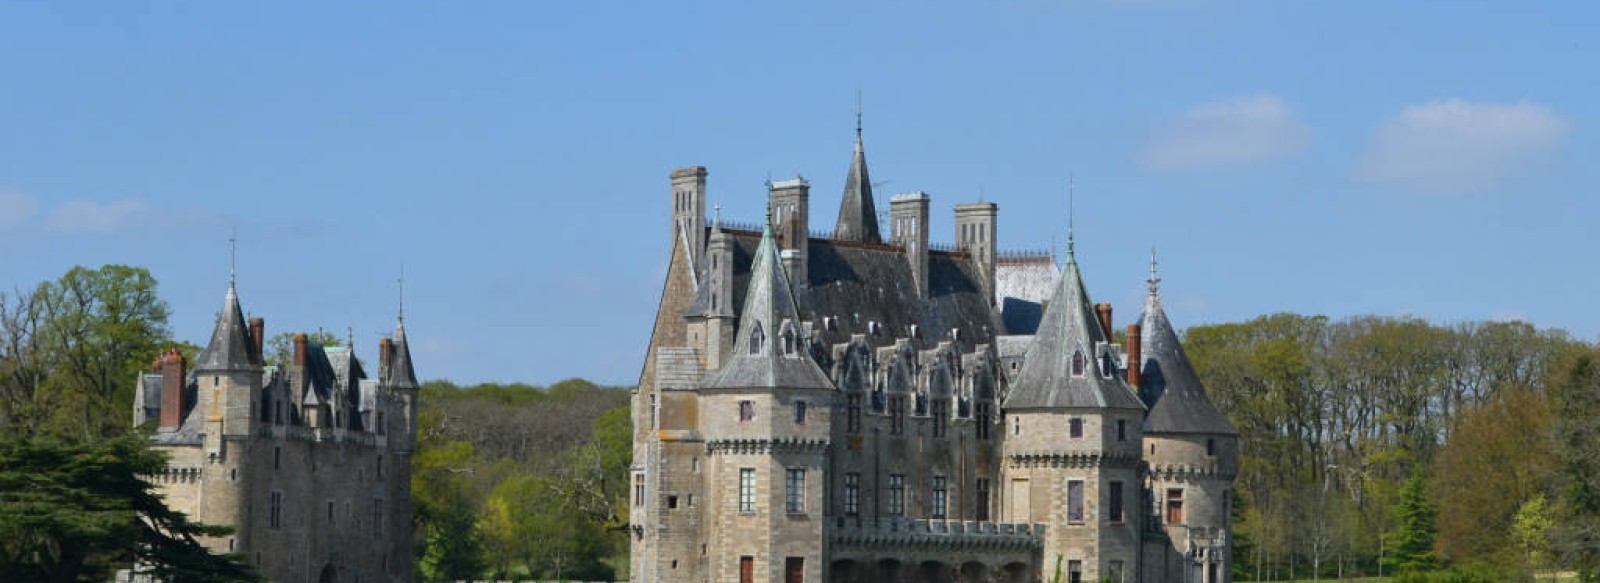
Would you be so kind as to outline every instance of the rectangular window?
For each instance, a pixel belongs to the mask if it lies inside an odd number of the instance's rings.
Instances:
[[[278,530],[282,528],[283,503],[283,492],[274,491],[270,493],[269,510],[269,527],[273,530]]]
[[[803,424],[806,422],[807,408],[807,403],[803,401],[799,401],[794,404],[794,422],[797,424]]]
[[[747,422],[752,420],[754,416],[754,405],[753,401],[746,400],[739,402],[739,420],[742,422]]]
[[[1184,524],[1183,511],[1183,489],[1168,489],[1166,493],[1166,522],[1170,525],[1180,525]]]
[[[859,513],[859,488],[860,474],[855,472],[850,472],[845,475],[844,513],[848,516],[857,516]]]
[[[785,583],[804,583],[804,561],[803,557],[786,557],[785,564]]]
[[[1074,524],[1081,524],[1084,520],[1083,512],[1084,508],[1084,485],[1083,481],[1073,480],[1068,482],[1068,501],[1067,514],[1068,522]]]
[[[641,472],[634,474],[634,506],[640,506],[644,503],[645,489],[645,483],[644,476]]]
[[[754,583],[754,561],[752,556],[742,556],[739,560],[739,579],[740,583]]]
[[[891,516],[899,516],[904,514],[904,477],[900,474],[890,474],[889,479],[888,503],[887,514]]]
[[[891,422],[891,434],[896,435],[902,434],[904,430],[904,423],[906,403],[904,395],[895,395],[889,397],[888,402],[889,413]]]
[[[274,469],[276,470],[280,468],[281,462],[281,447],[274,447]]]
[[[741,468],[739,475],[739,485],[738,504],[740,513],[754,513],[755,486],[755,468]]]
[[[1072,418],[1069,422],[1069,438],[1078,439],[1083,437],[1083,420],[1080,418]]]
[[[942,519],[946,517],[947,506],[946,487],[946,478],[942,476],[936,476],[932,478],[931,488],[932,492],[931,501],[931,518],[938,519]]]
[[[791,468],[787,470],[785,511],[792,514],[805,513],[805,469]]]
[[[1119,418],[1116,423],[1117,425],[1117,441],[1122,442],[1127,440],[1126,430],[1127,426],[1127,421]]]
[[[852,394],[847,397],[847,431],[850,433],[858,433],[861,429],[861,395],[857,394]]]
[[[1108,518],[1109,522],[1118,523],[1123,522],[1123,499],[1124,487],[1122,482],[1118,481],[1112,481],[1109,483]]]
[[[975,424],[977,439],[984,441],[989,441],[992,421],[990,410],[990,403],[986,401],[979,401],[976,406],[976,422]]]
[[[976,505],[975,519],[979,521],[989,521],[990,483],[988,479],[980,478],[976,480]]]
[[[949,400],[944,398],[936,398],[932,404],[933,428],[933,437],[943,437],[946,433],[949,422]]]
[[[657,396],[653,394],[649,396],[649,413],[647,423],[647,427],[650,429],[654,429],[656,425],[657,409],[658,409]]]
[[[382,498],[374,498],[371,513],[372,533],[373,537],[378,538],[383,537],[383,521],[384,515],[383,511],[384,501]]]
[[[377,476],[380,480],[384,477],[383,460],[382,453],[375,457],[376,472]]]
[[[1082,562],[1078,560],[1069,561],[1068,571],[1069,575],[1068,579],[1069,583],[1082,583]]]
[[[1211,456],[1215,456],[1215,440],[1209,437],[1206,441],[1206,455]]]

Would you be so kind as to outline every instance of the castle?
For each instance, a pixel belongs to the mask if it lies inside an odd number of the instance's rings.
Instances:
[[[1091,304],[1070,240],[1063,268],[1051,254],[997,252],[997,204],[984,202],[955,206],[956,245],[939,248],[928,241],[930,197],[920,191],[891,197],[887,240],[881,235],[859,129],[833,233],[811,231],[808,182],[801,178],[768,183],[767,223],[747,226],[706,219],[706,168],[687,167],[672,172],[670,264],[633,406],[635,434],[631,498],[631,576],[635,582],[837,582],[1066,581],[1227,583],[1231,564],[1230,503],[1238,463],[1237,434],[1207,398],[1162,307],[1153,266],[1143,313],[1119,345],[1109,304]]]
[[[152,372],[137,379],[133,421],[136,426],[154,421],[153,447],[170,455],[167,469],[153,478],[168,505],[202,523],[235,527],[233,535],[204,541],[214,552],[238,553],[271,581],[374,583],[411,580],[410,460],[415,447],[418,386],[401,317],[392,337],[380,340],[375,380],[349,347],[322,346],[297,333],[290,362],[267,364],[262,350],[266,324],[259,317],[246,320],[232,281],[210,340],[191,368],[176,348],[158,358]]]

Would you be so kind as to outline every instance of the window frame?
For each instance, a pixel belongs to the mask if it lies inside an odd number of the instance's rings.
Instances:
[[[755,468],[740,468],[739,474],[737,505],[739,514],[754,514],[755,506],[756,472]]]
[[[1067,523],[1073,525],[1080,525],[1085,523],[1084,509],[1085,505],[1084,488],[1084,480],[1069,480],[1067,491]]]
[[[806,510],[805,497],[805,478],[806,470],[802,468],[786,468],[785,510],[787,514],[805,514]]]

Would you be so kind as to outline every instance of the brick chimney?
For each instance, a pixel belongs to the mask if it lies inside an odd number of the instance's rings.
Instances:
[[[259,317],[249,318],[249,325],[252,343],[252,348],[257,359],[264,362],[264,355],[263,351],[264,345],[264,319]]]
[[[306,334],[302,333],[298,333],[294,336],[293,345],[294,350],[293,357],[293,364],[298,367],[302,367],[306,366],[308,358],[308,339]]]
[[[393,349],[392,339],[385,337],[379,340],[378,356],[379,362],[378,374],[381,381],[387,381]]]
[[[1127,383],[1136,390],[1141,382],[1142,352],[1142,334],[1140,324],[1135,323],[1127,325]]]
[[[162,374],[160,419],[159,428],[167,430],[178,428],[182,423],[184,410],[187,406],[184,389],[186,364],[183,356],[176,348],[172,348],[159,359]]]
[[[1094,306],[1101,327],[1107,337],[1108,342],[1112,340],[1112,305],[1108,303],[1099,303]]]

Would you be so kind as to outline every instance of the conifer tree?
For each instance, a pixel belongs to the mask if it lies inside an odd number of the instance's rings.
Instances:
[[[1401,491],[1401,501],[1397,509],[1399,528],[1388,542],[1388,556],[1384,558],[1386,565],[1396,573],[1433,571],[1437,565],[1434,549],[1436,534],[1436,509],[1433,502],[1429,499],[1424,478],[1420,472],[1413,475],[1405,484]]]

